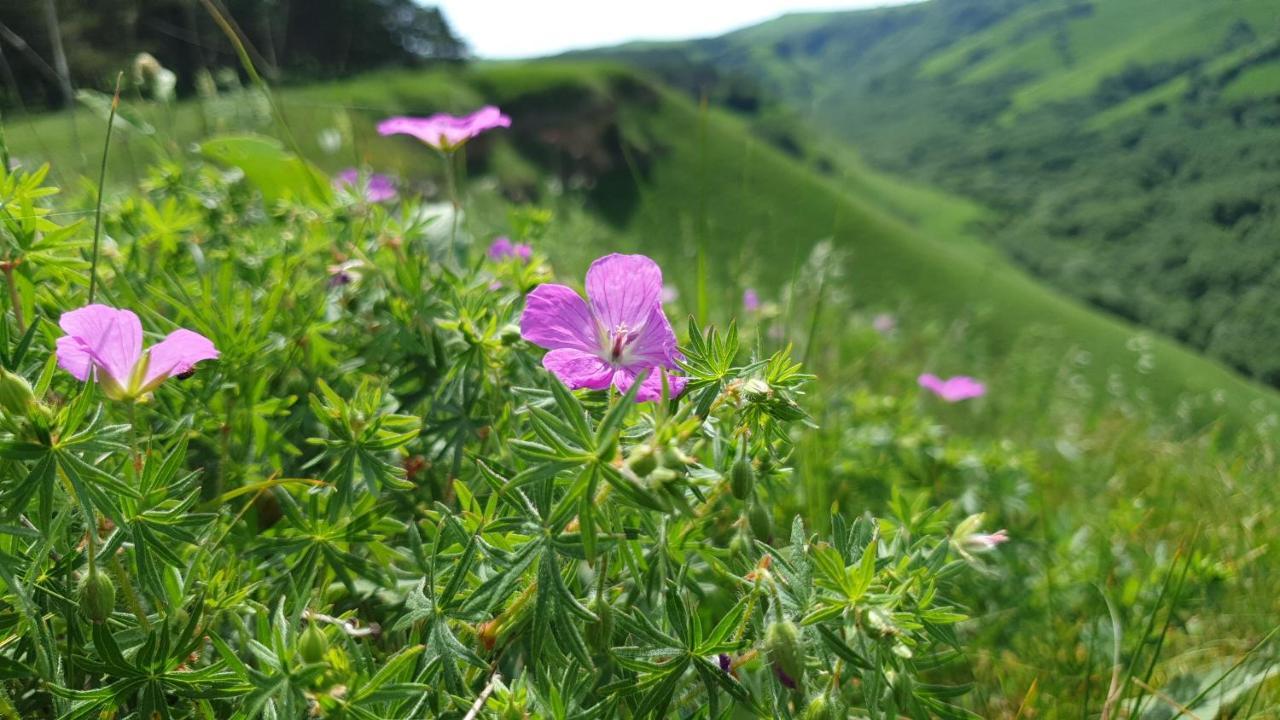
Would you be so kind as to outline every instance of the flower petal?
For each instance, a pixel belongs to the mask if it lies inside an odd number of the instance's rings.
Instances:
[[[642,255],[611,254],[594,261],[586,274],[586,290],[592,309],[606,328],[612,330],[623,324],[632,329],[641,327],[649,318],[652,307],[660,305],[662,289],[662,272],[652,259]]]
[[[637,402],[643,402],[660,400],[662,395],[662,367],[642,368],[635,366],[628,366],[615,371],[612,378],[614,386],[622,393],[629,391],[637,376],[644,371],[648,373],[642,382],[635,398]],[[669,397],[674,398],[679,396],[683,391],[687,383],[687,377],[676,375],[667,370],[667,381],[669,392]]]
[[[90,353],[77,338],[70,336],[58,337],[56,344],[56,352],[58,365],[78,380],[82,382],[87,382],[91,374],[93,363]]]
[[[526,306],[520,319],[521,335],[526,340],[547,349],[569,348],[595,355],[599,350],[599,339],[596,321],[586,303],[577,293],[567,286],[555,284],[542,284],[527,295]]]
[[[178,329],[150,348],[146,377],[143,382],[143,392],[150,390],[169,377],[189,372],[199,361],[219,358],[220,353],[209,339],[198,333],[184,329]]]
[[[590,389],[599,390],[608,388],[614,373],[613,368],[594,354],[568,348],[561,348],[549,351],[543,358],[543,365],[570,389]]]
[[[678,353],[678,343],[675,333],[666,316],[661,304],[655,304],[644,319],[639,335],[632,340],[627,349],[628,364],[644,367],[659,366],[670,368],[676,367],[674,361]]]
[[[137,315],[127,310],[119,310],[102,304],[94,304],[62,314],[58,324],[67,335],[77,341],[81,349],[89,355],[93,363],[120,386],[127,386],[132,372],[142,354],[142,328]],[[59,343],[60,361],[62,349],[67,348],[68,355],[64,368],[81,379],[77,372],[81,367],[81,360],[70,348],[70,343]]]

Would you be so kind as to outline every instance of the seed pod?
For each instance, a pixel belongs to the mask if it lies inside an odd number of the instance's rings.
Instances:
[[[113,581],[104,573],[95,570],[86,575],[81,581],[79,587],[79,605],[82,613],[94,623],[99,624],[106,622],[109,618],[115,606],[116,589]]]
[[[765,631],[765,648],[767,656],[775,668],[797,683],[803,678],[805,668],[803,651],[798,628],[793,622],[786,620],[772,622]]]
[[[652,448],[649,444],[643,444],[633,449],[629,455],[627,461],[628,467],[639,477],[646,477],[652,473],[658,466],[658,459]]]
[[[0,408],[6,413],[15,417],[28,417],[35,402],[33,390],[26,379],[13,373],[6,369],[0,369]]]
[[[301,635],[298,645],[299,654],[306,663],[318,663],[324,661],[329,647],[327,637],[321,628],[316,623],[311,623]]]
[[[768,509],[758,499],[751,503],[748,513],[748,518],[751,529],[756,538],[762,540],[767,541],[772,538],[773,529],[772,526],[772,516]]]
[[[740,500],[746,500],[751,496],[756,478],[756,474],[751,462],[746,456],[741,456],[732,464],[730,471],[730,486],[733,496]]]

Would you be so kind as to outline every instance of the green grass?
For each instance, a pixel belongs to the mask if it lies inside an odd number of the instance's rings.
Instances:
[[[1223,89],[1223,98],[1229,101],[1236,101],[1280,95],[1280,62],[1274,61],[1252,66],[1243,71],[1229,84]]]

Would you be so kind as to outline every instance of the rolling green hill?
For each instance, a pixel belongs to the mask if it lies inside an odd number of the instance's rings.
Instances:
[[[831,136],[850,142],[873,167],[967,197],[996,213],[985,235],[1018,264],[1074,296],[1187,343],[1273,385],[1280,382],[1280,248],[1274,241],[1280,229],[1280,78],[1280,9],[1266,0],[932,0],[919,4],[860,12],[795,15],[716,38],[680,43],[631,45],[588,53],[642,66],[677,86],[761,118],[782,106]]]

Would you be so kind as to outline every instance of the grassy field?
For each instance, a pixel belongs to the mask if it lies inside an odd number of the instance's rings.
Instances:
[[[970,203],[866,170],[854,154],[830,149],[836,170],[824,174],[756,137],[743,122],[616,68],[586,64],[489,65],[457,74],[390,73],[277,93],[280,107],[302,152],[328,172],[356,163],[400,176],[409,189],[439,196],[439,159],[406,138],[378,138],[371,130],[380,117],[499,104],[513,115],[513,128],[473,152],[467,230],[482,240],[515,224],[491,220],[521,206],[503,197],[533,198],[556,215],[540,245],[564,277],[578,277],[590,259],[608,251],[640,251],[657,259],[679,291],[678,309],[718,324],[742,315],[747,336],[766,349],[786,336],[819,377],[821,391],[808,400],[819,430],[801,446],[795,504],[820,525],[831,503],[853,513],[866,508],[906,515],[924,497],[988,516],[1017,537],[964,594],[977,618],[962,633],[976,660],[971,707],[987,716],[1077,717],[1102,705],[1116,651],[1137,678],[1187,702],[1238,659],[1251,658],[1226,684],[1249,698],[1262,684],[1248,650],[1269,628],[1277,583],[1267,569],[1275,560],[1274,423],[1280,396],[1168,341],[1095,312],[1029,279],[975,239],[983,211]],[[156,132],[122,131],[110,161],[113,194],[153,181],[146,163],[183,154],[209,131],[246,129],[282,135],[262,97],[245,91],[216,101],[140,111]],[[103,128],[86,110],[76,116],[74,143],[66,116],[14,121],[5,129],[10,146],[23,162],[48,158],[64,187],[81,189],[97,163]],[[951,407],[916,392],[915,376],[925,372],[975,375],[989,382],[990,396],[976,403]],[[739,298],[749,286],[767,301],[764,312],[745,314]],[[870,328],[873,314],[894,313],[899,328],[887,336]],[[344,138],[338,151],[325,151],[325,130]]]

